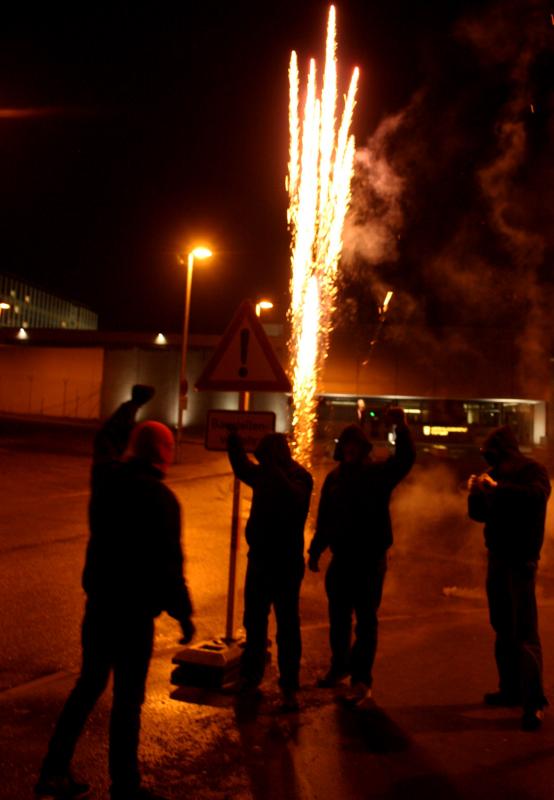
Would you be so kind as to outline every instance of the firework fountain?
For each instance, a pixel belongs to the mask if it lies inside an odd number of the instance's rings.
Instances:
[[[341,254],[343,226],[350,199],[350,187],[354,164],[355,142],[350,130],[354,108],[359,71],[354,69],[340,117],[339,108],[336,49],[336,9],[331,5],[328,20],[325,61],[321,93],[319,97],[315,59],[310,60],[303,110],[300,106],[299,72],[296,52],[292,51],[289,71],[290,93],[289,123],[290,127],[290,148],[287,187],[289,195],[288,223],[291,234],[291,302],[289,312],[292,331],[290,345],[293,395],[294,456],[306,465],[310,463],[313,445],[318,385],[323,363],[327,355],[336,302],[338,265]]]

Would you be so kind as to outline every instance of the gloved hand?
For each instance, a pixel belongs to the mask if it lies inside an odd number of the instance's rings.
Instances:
[[[189,644],[193,638],[195,634],[196,630],[195,625],[190,618],[180,623],[183,632],[183,636],[179,643],[182,644]]]
[[[309,558],[308,563],[308,567],[310,571],[316,573],[320,571],[319,566],[319,558],[313,555],[310,555]]]

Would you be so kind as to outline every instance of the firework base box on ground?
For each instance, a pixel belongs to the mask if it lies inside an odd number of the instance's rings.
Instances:
[[[176,685],[211,688],[222,688],[237,681],[239,676],[240,659],[245,645],[245,639],[241,638],[229,641],[222,638],[215,638],[185,647],[174,656],[173,663],[177,665],[172,674],[172,683]]]

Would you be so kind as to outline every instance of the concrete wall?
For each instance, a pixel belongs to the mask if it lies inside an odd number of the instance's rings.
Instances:
[[[105,350],[104,369],[101,398],[101,418],[109,416],[120,404],[129,398],[133,384],[142,383],[154,386],[157,390],[154,399],[141,411],[139,418],[157,419],[171,426],[176,425],[178,409],[178,379],[180,354],[178,350],[159,348],[155,349],[124,348]],[[198,348],[189,350],[187,362],[187,375],[189,386],[188,408],[185,414],[185,427],[197,432],[204,429],[207,411],[211,409],[236,409],[238,405],[238,392],[196,392],[193,387],[212,353],[211,348]],[[277,418],[277,429],[281,431],[288,430],[288,407],[286,395],[272,393],[254,393],[251,398],[251,409],[275,411]]]
[[[141,412],[139,419],[146,416],[173,425],[177,418],[177,402],[179,359],[178,350],[160,349],[121,348],[123,349],[106,349],[105,354],[101,401],[101,418],[109,416],[121,403],[130,398],[132,386],[137,383],[152,385],[156,388],[156,396]]]
[[[88,419],[97,419],[100,414],[100,397],[104,354],[102,348],[66,348],[21,346],[0,346],[0,411],[12,413]]]

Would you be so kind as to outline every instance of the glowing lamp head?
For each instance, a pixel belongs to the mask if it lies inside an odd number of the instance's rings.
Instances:
[[[200,246],[195,248],[191,251],[190,255],[192,255],[194,259],[200,260],[204,260],[209,258],[213,255],[211,250],[202,246]]]
[[[29,337],[27,331],[22,327],[20,327],[16,335],[16,338],[20,340],[27,340]]]
[[[10,309],[10,305],[8,303],[4,302],[0,302],[0,310],[8,310]]]
[[[271,301],[267,300],[261,300],[260,302],[259,300],[259,305],[262,310],[268,310],[273,308],[273,304]]]

